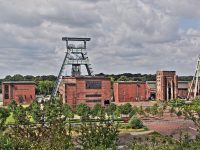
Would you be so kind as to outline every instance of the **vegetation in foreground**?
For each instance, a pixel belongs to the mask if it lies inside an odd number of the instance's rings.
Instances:
[[[199,130],[200,103],[198,98],[191,103],[186,103],[181,100],[174,100],[167,103],[155,103],[153,106],[144,108],[142,107],[132,107],[129,103],[119,106],[112,104],[104,108],[99,105],[101,104],[96,104],[93,109],[89,108],[87,105],[83,104],[78,105],[75,109],[71,109],[68,105],[62,104],[60,100],[52,99],[47,102],[39,103],[34,101],[29,107],[22,107],[21,105],[17,105],[14,100],[7,108],[0,108],[0,149],[96,149],[117,149],[119,136],[119,129],[135,129],[143,127],[143,123],[139,118],[142,116],[162,116],[165,109],[167,109],[172,113],[178,116],[182,115],[182,116],[193,121]],[[171,137],[165,137],[158,134],[152,134],[152,135],[134,139],[129,145],[125,145],[130,149],[136,150],[143,149],[150,149],[154,150],[161,149],[200,149],[200,139],[198,135],[196,139],[192,139],[187,135],[180,135],[180,140],[175,140]],[[115,123],[121,119],[117,117],[125,116],[127,115],[131,117],[128,123]],[[80,116],[80,120],[75,121],[74,116],[75,114]],[[8,122],[11,116],[13,121],[11,125]]]

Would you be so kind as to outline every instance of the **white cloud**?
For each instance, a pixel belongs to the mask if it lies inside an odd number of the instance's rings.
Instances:
[[[0,76],[2,77],[8,74],[22,73],[23,74],[57,74],[60,68],[64,55],[65,43],[60,39],[64,36],[71,36],[90,37],[93,39],[88,44],[88,53],[95,73],[103,72],[108,73],[120,73],[125,72],[140,73],[155,73],[157,69],[177,70],[179,74],[193,74],[194,67],[196,59],[200,51],[200,35],[199,18],[200,20],[199,6],[200,2],[197,0],[166,0],[157,0],[153,1],[143,0],[89,0],[85,1],[81,0],[63,0],[59,1],[53,0],[47,0],[43,1],[35,0],[12,0],[8,1],[1,1],[0,6],[1,11],[0,18],[0,66],[2,69]],[[193,19],[185,28],[183,19]]]

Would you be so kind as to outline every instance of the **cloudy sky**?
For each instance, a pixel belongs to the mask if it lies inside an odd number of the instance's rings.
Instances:
[[[93,69],[95,73],[122,73],[126,72],[137,73],[154,73],[158,70],[176,70],[179,75],[193,75],[197,57],[200,53],[200,12],[199,8],[200,4],[200,0],[104,0],[11,0],[0,0],[0,77],[10,74],[11,75],[19,73],[25,75],[29,74],[36,75],[44,75],[53,74],[57,75],[63,60],[65,52],[65,43],[60,39],[64,36],[77,37],[91,37],[91,41],[88,44],[88,53]]]

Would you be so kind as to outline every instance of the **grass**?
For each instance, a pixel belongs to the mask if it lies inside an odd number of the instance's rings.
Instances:
[[[6,124],[11,124],[15,123],[15,121],[13,117],[13,113],[12,112],[8,118],[7,117]]]
[[[6,124],[14,124],[15,122],[12,111],[10,114],[10,115],[6,120]],[[30,116],[30,122],[33,123],[34,123],[34,119]]]
[[[145,128],[137,129],[133,129],[129,128],[131,129],[119,129],[120,133],[124,133],[137,132],[142,132],[147,130]]]

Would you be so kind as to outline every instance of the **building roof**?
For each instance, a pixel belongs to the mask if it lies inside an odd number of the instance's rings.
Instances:
[[[115,81],[115,83],[126,83],[124,84],[133,83],[146,83],[142,81]]]
[[[84,38],[70,37],[62,37],[62,40],[65,41],[90,41],[90,38]]]
[[[64,76],[63,79],[109,79],[110,81],[110,77],[98,76],[79,76],[75,77],[69,76]]]
[[[178,81],[178,88],[181,89],[188,89],[189,85],[188,83],[191,81]]]
[[[156,89],[156,81],[146,81],[146,84],[152,89]]]
[[[33,81],[4,81],[3,84],[35,84],[35,82]]]

